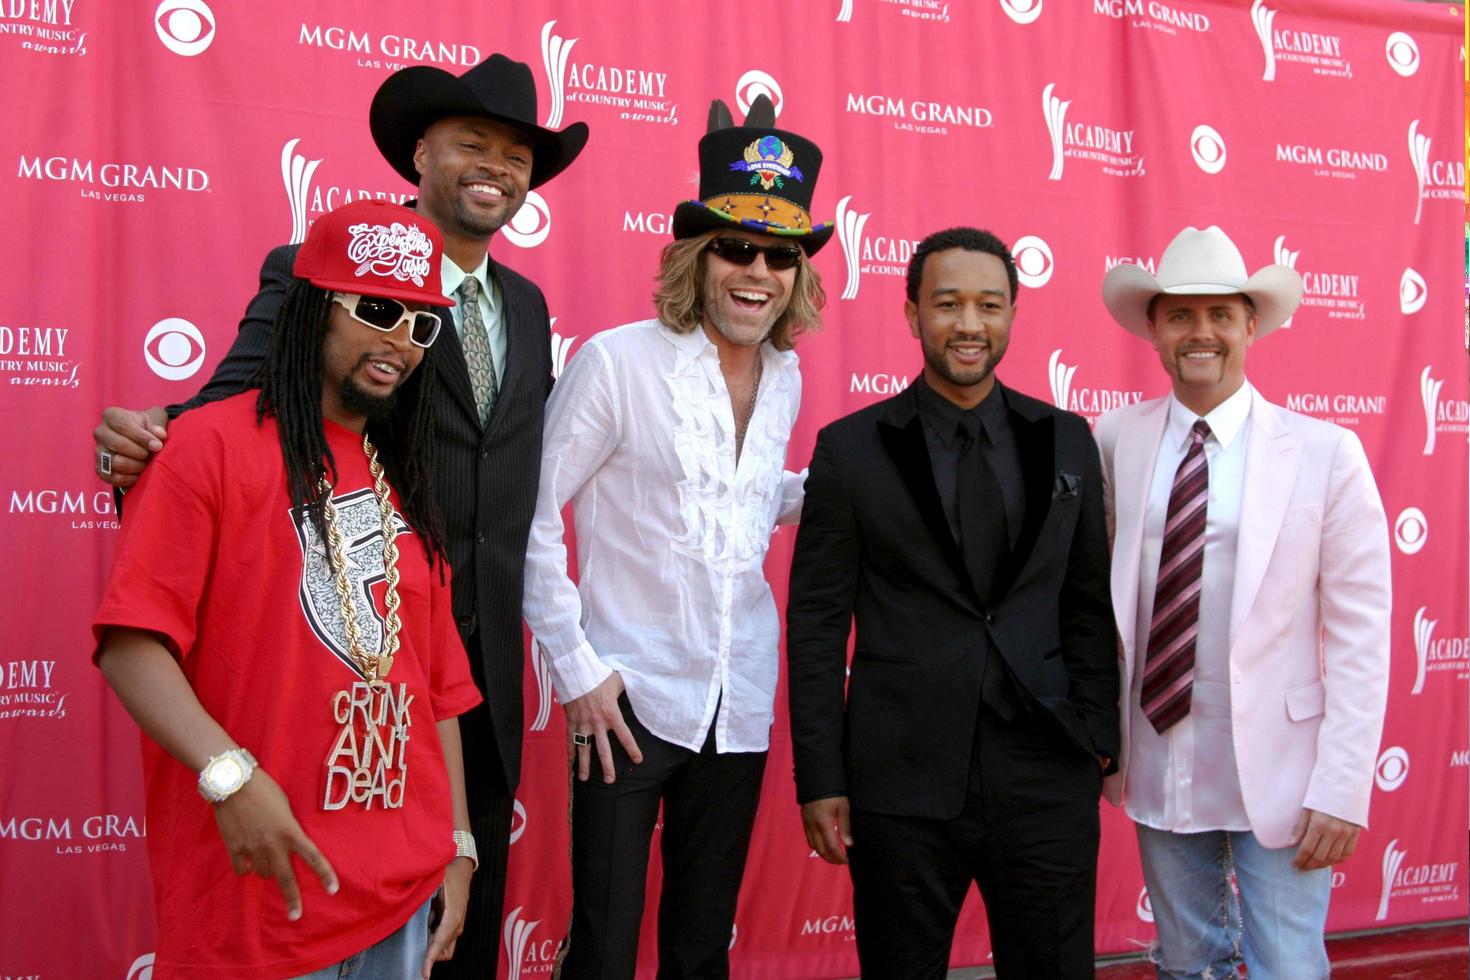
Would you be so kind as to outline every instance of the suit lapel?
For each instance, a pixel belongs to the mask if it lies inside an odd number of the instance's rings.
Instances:
[[[1146,510],[1155,467],[1167,420],[1169,399],[1164,397],[1143,405],[1136,420],[1129,420],[1121,427],[1112,456],[1115,532],[1111,582],[1114,607],[1126,648],[1131,653],[1138,642],[1135,636],[1137,595]]]
[[[501,380],[497,397],[486,425],[487,431],[497,426],[504,413],[503,406],[509,404],[511,395],[522,373],[519,369],[526,353],[521,338],[517,335],[516,326],[525,322],[518,295],[505,287],[504,279],[497,274],[495,261],[491,257],[488,267],[490,274],[495,277],[502,304],[502,325],[506,340],[505,363],[501,366]]]
[[[968,577],[966,566],[946,518],[933,476],[933,470],[921,419],[918,414],[914,391],[911,387],[894,399],[890,409],[878,422],[879,435],[886,449],[892,457],[899,473],[932,536],[947,560],[963,577]]]
[[[1025,502],[1023,523],[1015,546],[995,576],[994,595],[1003,596],[1011,589],[1035,547],[1042,527],[1050,511],[1052,491],[1056,478],[1054,418],[1049,414],[1032,414],[1018,395],[1002,386],[1008,404],[1020,462]]]
[[[1257,595],[1281,528],[1300,464],[1300,448],[1297,438],[1281,422],[1275,408],[1257,392],[1253,391],[1240,512],[1242,516],[1237,536],[1235,579],[1231,605],[1231,640],[1239,636]]]
[[[478,414],[461,342],[452,321],[446,330],[442,330],[432,349],[432,360],[446,388],[472,420],[478,425]]]

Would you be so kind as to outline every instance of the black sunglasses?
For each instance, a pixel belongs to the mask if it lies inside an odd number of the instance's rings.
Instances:
[[[757,255],[764,254],[766,267],[773,271],[782,271],[794,268],[799,264],[801,256],[801,248],[790,245],[775,245],[761,246],[748,240],[736,238],[716,237],[709,244],[708,249],[726,261],[739,266],[747,266],[753,263]]]
[[[333,296],[333,300],[344,308],[354,320],[379,331],[391,332],[406,320],[410,323],[409,338],[413,344],[427,349],[437,337],[442,325],[442,317],[435,312],[409,310],[405,304],[395,299],[357,294],[337,292]]]

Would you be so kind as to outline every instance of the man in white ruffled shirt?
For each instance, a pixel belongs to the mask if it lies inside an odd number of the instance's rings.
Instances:
[[[725,976],[732,925],[766,759],[778,671],[779,620],[763,566],[773,529],[800,517],[803,475],[785,471],[786,445],[800,404],[801,380],[792,346],[799,332],[818,327],[824,295],[809,257],[831,237],[832,224],[812,225],[809,206],[822,155],[811,141],[774,127],[774,110],[762,96],[739,127],[717,101],[700,148],[700,200],[681,203],[674,213],[674,240],[663,252],[655,297],[658,317],[599,333],[583,345],[560,378],[548,403],[539,497],[528,548],[524,609],[565,707],[577,774],[572,793],[573,920],[560,954],[563,978],[634,977],[650,840],[662,804],[664,873],[659,924],[660,977]],[[572,501],[580,584],[570,580],[562,509]]]

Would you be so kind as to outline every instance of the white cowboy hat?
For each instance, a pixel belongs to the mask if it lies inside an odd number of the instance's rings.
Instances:
[[[1135,264],[1121,263],[1108,272],[1102,285],[1103,302],[1112,316],[1124,329],[1149,340],[1147,307],[1154,296],[1161,294],[1182,295],[1211,295],[1246,294],[1254,304],[1258,321],[1255,333],[1257,340],[1287,321],[1299,306],[1304,290],[1299,272],[1286,265],[1269,264],[1247,278],[1245,262],[1236,246],[1217,225],[1202,231],[1191,226],[1180,232],[1167,247],[1159,261],[1157,277]]]

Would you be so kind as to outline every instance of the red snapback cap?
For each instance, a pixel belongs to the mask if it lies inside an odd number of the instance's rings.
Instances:
[[[442,234],[434,224],[404,206],[377,200],[361,200],[341,206],[315,220],[297,254],[293,269],[294,274],[325,290],[374,296],[446,307],[454,303],[441,292],[440,266],[443,252]]]

